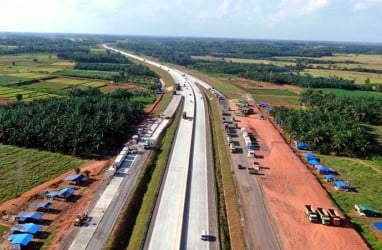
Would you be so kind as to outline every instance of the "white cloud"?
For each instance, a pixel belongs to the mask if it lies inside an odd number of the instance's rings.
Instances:
[[[269,16],[275,21],[280,21],[287,18],[292,17],[300,16],[310,14],[314,12],[316,12],[330,5],[330,0],[280,0],[277,7],[277,11]]]
[[[378,6],[382,7],[382,0],[364,0],[362,1],[356,1],[353,5],[353,10],[356,11],[362,11],[370,8],[374,6]]]
[[[225,16],[227,16],[231,11],[232,10],[231,3],[229,0],[224,0],[222,4],[218,7],[217,12],[218,10],[218,15]]]

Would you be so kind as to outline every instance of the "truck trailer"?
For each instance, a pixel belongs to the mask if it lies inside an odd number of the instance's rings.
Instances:
[[[304,208],[305,206],[304,212],[307,218],[308,218],[310,222],[314,223],[318,222],[318,217],[316,212],[314,211],[312,206],[310,205],[305,205]]]
[[[325,210],[322,208],[317,208],[317,211],[320,218],[322,224],[325,225],[329,225],[331,224],[331,220],[329,215],[326,210]]]
[[[341,218],[338,214],[336,210],[332,208],[330,208],[329,210],[328,208],[328,213],[331,219],[331,223],[336,226],[342,225],[341,224]]]

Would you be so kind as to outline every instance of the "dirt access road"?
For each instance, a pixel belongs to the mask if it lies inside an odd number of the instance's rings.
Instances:
[[[341,227],[327,226],[310,223],[304,214],[304,204],[310,204],[316,207],[331,208],[333,206],[326,192],[318,182],[315,177],[299,158],[295,154],[281,136],[278,131],[268,119],[262,120],[258,119],[258,115],[252,115],[245,117],[237,117],[239,126],[247,128],[247,131],[254,133],[261,147],[256,153],[261,157],[258,160],[263,169],[264,175],[252,175],[251,178],[258,178],[264,194],[264,201],[267,206],[280,240],[282,249],[368,249],[367,245],[351,225],[347,224]],[[236,110],[236,105],[230,102],[231,109]],[[257,107],[253,107],[256,113],[260,112]],[[248,209],[256,209],[256,207],[252,207]]]

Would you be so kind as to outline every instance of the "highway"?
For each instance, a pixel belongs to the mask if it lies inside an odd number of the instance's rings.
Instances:
[[[213,176],[208,169],[210,165],[207,155],[211,146],[207,133],[208,124],[206,118],[206,110],[203,95],[195,83],[197,80],[178,70],[172,69],[164,65],[129,54],[104,45],[104,47],[163,69],[169,72],[176,82],[182,85],[181,93],[184,97],[184,110],[188,117],[180,121],[177,132],[167,170],[150,228],[145,244],[145,249],[204,249],[217,248],[215,241],[217,237],[216,223],[216,214],[214,190],[208,183],[214,183]],[[203,229],[209,238],[204,242],[200,236]],[[204,87],[210,88],[206,83]]]

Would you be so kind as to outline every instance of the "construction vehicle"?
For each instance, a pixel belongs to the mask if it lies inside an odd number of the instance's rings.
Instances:
[[[77,215],[74,222],[74,226],[81,226],[87,221],[89,217],[87,213],[85,212],[81,214],[77,214]]]
[[[317,211],[320,218],[322,224],[325,225],[329,225],[331,224],[331,220],[329,215],[326,210],[325,210],[322,208],[317,208]]]
[[[251,174],[258,174],[259,172],[259,170],[253,167],[249,167],[247,168],[250,175]]]
[[[314,223],[318,222],[318,217],[316,212],[314,211],[312,206],[310,205],[305,205],[305,209],[304,211],[306,216],[309,220],[310,222]]]
[[[332,209],[328,209],[328,213],[331,219],[331,223],[336,226],[342,225],[341,224],[341,217],[340,217],[335,209],[331,208]]]

